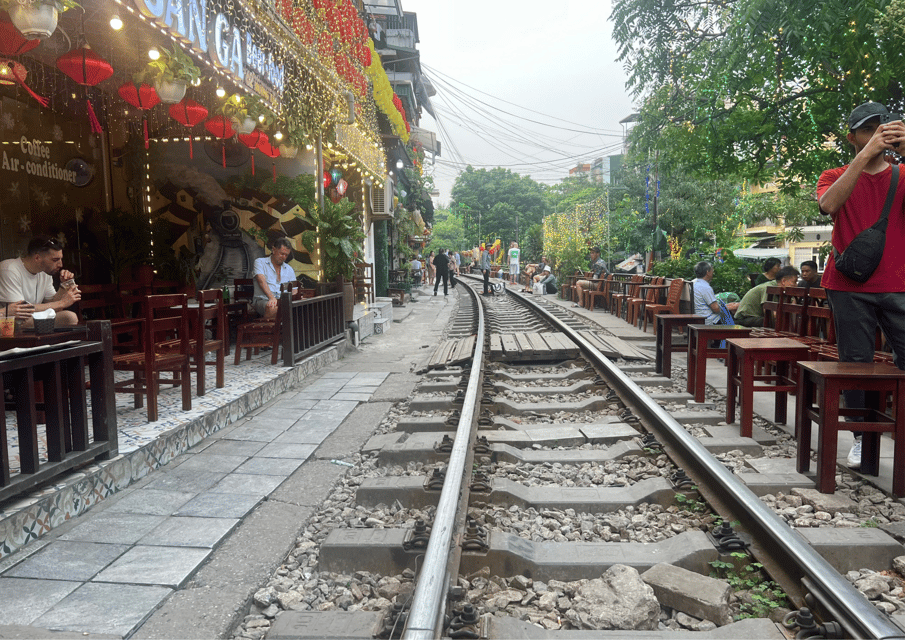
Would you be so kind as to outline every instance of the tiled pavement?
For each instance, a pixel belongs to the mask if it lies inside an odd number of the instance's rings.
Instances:
[[[142,487],[129,491],[107,509],[86,518],[55,539],[37,547],[31,555],[16,554],[0,566],[0,625],[33,625],[40,628],[126,635],[174,590],[180,587],[238,522],[290,476],[359,403],[368,401],[389,373],[329,372],[300,391],[287,394],[168,473],[158,474]]]

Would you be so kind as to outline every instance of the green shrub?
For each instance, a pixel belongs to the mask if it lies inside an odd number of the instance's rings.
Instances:
[[[721,253],[722,262],[714,261],[714,276],[710,284],[716,293],[727,291],[736,293],[741,297],[751,288],[750,281],[746,274],[756,272],[756,266],[736,257],[728,250],[724,249]],[[698,260],[685,258],[664,261],[655,263],[649,272],[653,275],[674,278],[694,279],[694,267]]]

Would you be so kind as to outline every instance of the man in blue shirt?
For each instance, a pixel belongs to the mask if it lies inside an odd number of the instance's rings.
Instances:
[[[714,268],[709,262],[701,261],[695,265],[694,273],[696,277],[693,281],[694,303],[694,314],[705,317],[705,324],[711,325],[721,323],[720,307],[710,283],[714,275]],[[734,312],[738,306],[738,302],[725,305],[730,312]]]
[[[280,295],[280,284],[297,279],[294,270],[286,263],[292,254],[292,245],[286,237],[276,238],[271,247],[271,255],[256,259],[254,263],[254,274],[255,296],[252,303],[256,312],[265,319],[272,319],[276,317],[278,300]]]

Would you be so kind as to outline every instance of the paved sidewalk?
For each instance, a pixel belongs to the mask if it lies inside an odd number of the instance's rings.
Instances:
[[[413,374],[433,352],[457,296],[453,294],[447,298],[430,296],[410,305],[406,317],[382,335],[373,336],[347,356],[245,418],[215,433],[164,467],[0,562],[0,638],[48,637],[50,630],[75,632],[73,637],[195,638],[225,636],[245,612],[251,596],[285,557],[306,520],[348,467],[340,462],[357,452],[394,402],[409,398],[417,378]]]

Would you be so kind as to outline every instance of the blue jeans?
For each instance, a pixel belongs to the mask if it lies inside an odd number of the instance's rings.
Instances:
[[[895,293],[868,293],[827,290],[827,294],[833,313],[840,362],[857,362],[868,363],[873,362],[876,328],[880,327],[888,343],[892,347],[895,365],[900,369],[905,370],[905,292]],[[843,392],[845,403],[848,408],[863,408],[865,404],[865,391],[851,390]],[[862,432],[855,432],[854,436],[860,436]]]

